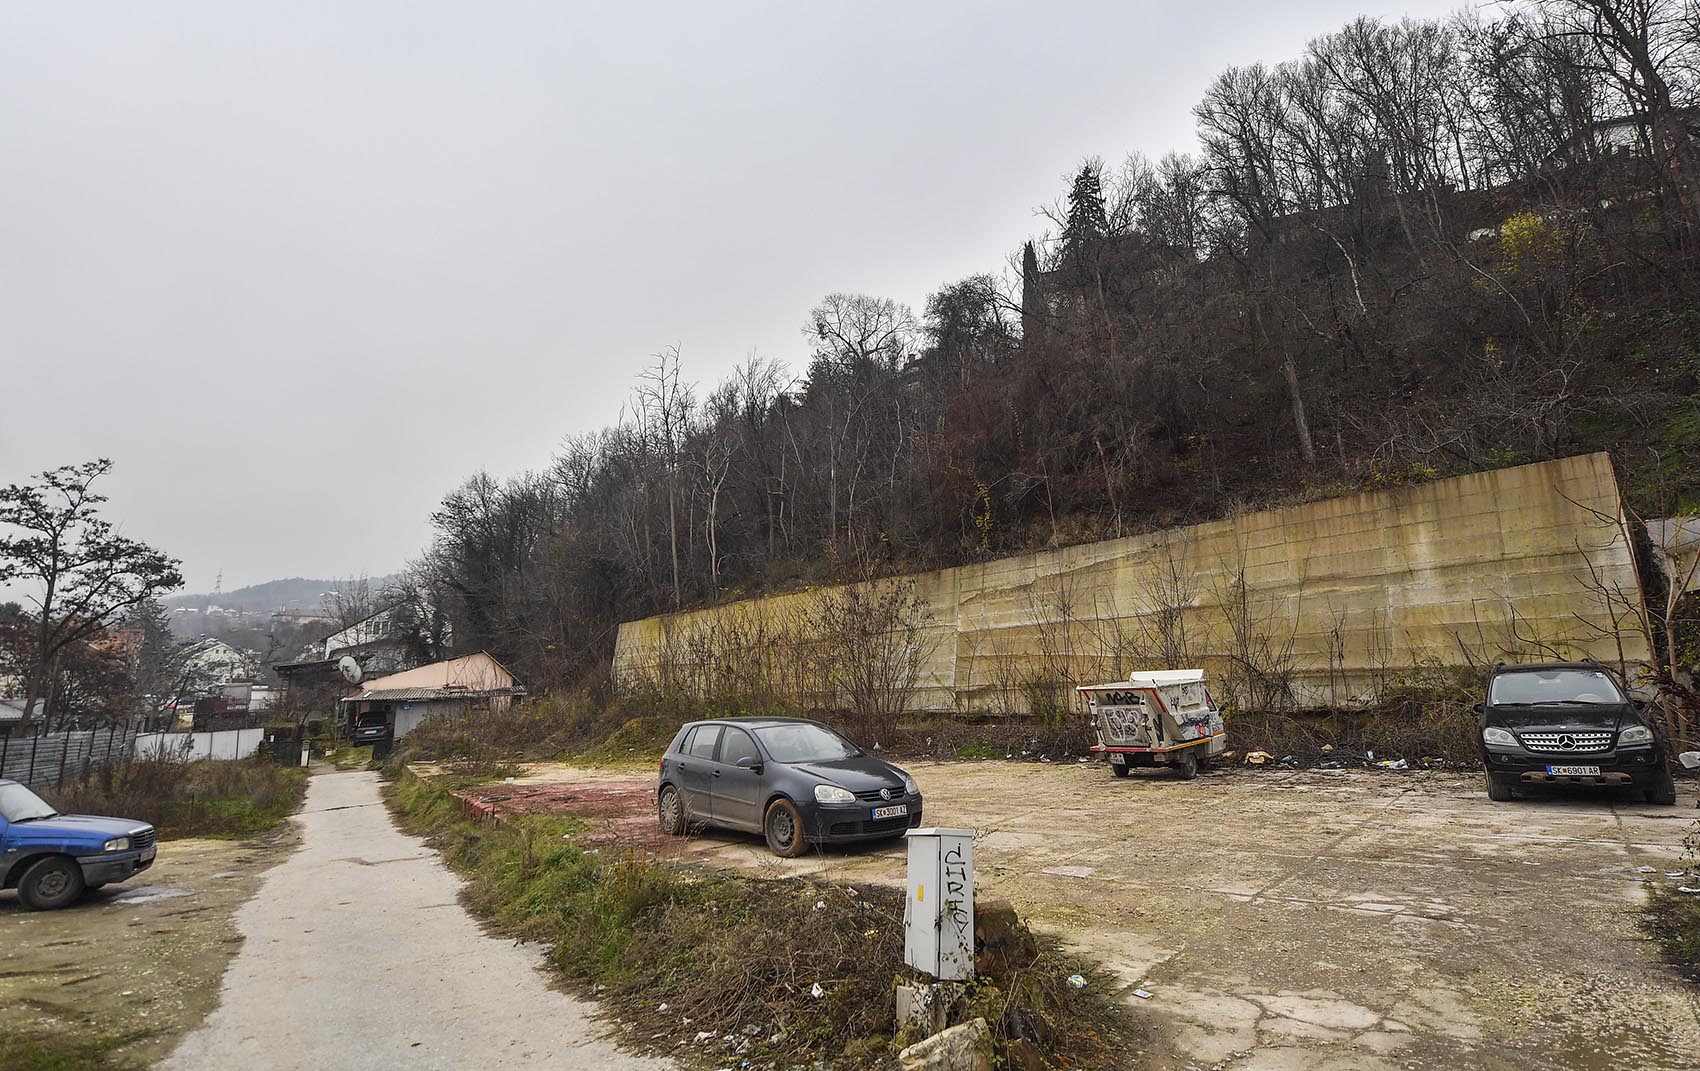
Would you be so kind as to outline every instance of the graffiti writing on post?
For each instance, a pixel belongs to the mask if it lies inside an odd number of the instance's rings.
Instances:
[[[973,947],[972,921],[969,907],[970,871],[967,853],[963,845],[954,845],[945,852],[941,877],[944,887],[942,926],[947,926],[954,935],[956,948],[965,950],[971,956]]]

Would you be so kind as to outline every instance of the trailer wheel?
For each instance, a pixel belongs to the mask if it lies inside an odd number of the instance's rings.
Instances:
[[[1125,764],[1116,764],[1112,762],[1109,768],[1115,777],[1122,778],[1130,777],[1131,767]]]
[[[1195,748],[1188,748],[1180,752],[1179,757],[1172,764],[1177,776],[1182,780],[1193,780],[1199,773],[1199,761]]]

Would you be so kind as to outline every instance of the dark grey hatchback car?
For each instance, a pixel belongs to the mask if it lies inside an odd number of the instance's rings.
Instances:
[[[763,834],[771,851],[783,857],[797,857],[811,845],[896,837],[922,821],[922,795],[910,774],[877,758],[821,723],[802,719],[732,718],[689,723],[680,730],[661,759],[657,799],[659,823],[664,834],[681,835],[693,827],[714,826]]]

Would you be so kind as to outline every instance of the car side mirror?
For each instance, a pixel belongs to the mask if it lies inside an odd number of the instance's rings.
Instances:
[[[1689,769],[1700,769],[1700,751],[1683,752],[1679,757],[1679,761],[1684,768]]]
[[[748,757],[741,757],[735,764],[737,768],[747,770],[758,775],[763,772],[764,766],[761,760]]]

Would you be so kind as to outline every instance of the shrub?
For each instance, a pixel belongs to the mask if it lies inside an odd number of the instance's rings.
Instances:
[[[105,764],[92,770],[85,780],[41,794],[61,812],[105,814],[151,822],[163,838],[196,836],[238,838],[269,830],[298,806],[305,789],[305,770],[278,765],[263,757],[237,761],[188,761],[172,756],[138,758]]]

